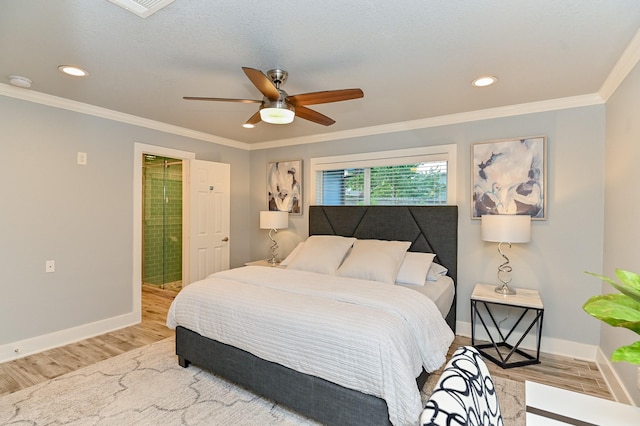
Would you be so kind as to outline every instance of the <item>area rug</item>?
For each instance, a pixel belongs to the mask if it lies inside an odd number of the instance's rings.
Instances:
[[[184,369],[177,364],[174,338],[169,338],[123,354],[0,398],[0,425],[46,425],[99,426],[148,425],[318,425],[308,419],[215,376],[194,366]],[[524,384],[506,379],[495,378],[505,426],[524,426]],[[425,401],[428,396],[429,390],[435,383],[435,377],[431,377],[423,389],[422,396]]]

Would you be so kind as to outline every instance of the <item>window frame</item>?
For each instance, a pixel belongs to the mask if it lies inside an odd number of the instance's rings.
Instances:
[[[316,193],[317,175],[319,171],[353,168],[363,168],[381,166],[391,166],[434,161],[447,161],[447,205],[455,205],[457,200],[456,192],[457,186],[456,180],[457,172],[457,144],[452,144],[384,151],[370,152],[311,158],[310,162],[309,197],[309,205],[316,205]]]

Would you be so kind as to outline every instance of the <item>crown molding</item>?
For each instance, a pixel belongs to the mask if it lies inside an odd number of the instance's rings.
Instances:
[[[616,63],[601,87],[599,91],[599,94],[604,101],[607,102],[631,71],[638,63],[640,60],[640,29],[635,35],[619,59]]]
[[[239,149],[248,150],[248,144],[230,139],[224,138],[210,134],[172,125],[96,106],[27,89],[15,87],[7,84],[0,83],[0,95],[11,97],[31,102],[81,113],[159,131],[213,143]]]
[[[32,102],[68,110],[177,135],[248,151],[314,143],[421,129],[491,119],[602,104],[605,102],[599,93],[521,104],[486,109],[435,117],[335,132],[312,135],[303,137],[275,140],[251,144],[224,138],[209,134],[99,107],[1,83],[0,84],[0,95],[16,98]]]
[[[269,141],[250,145],[248,150],[254,150],[275,148],[359,137],[436,127],[455,124],[514,116],[603,104],[603,100],[598,93],[592,94],[507,106],[486,109],[416,120],[330,133],[319,134],[303,137]]]

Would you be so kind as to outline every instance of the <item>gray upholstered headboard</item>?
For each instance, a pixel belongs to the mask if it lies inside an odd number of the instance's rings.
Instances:
[[[409,251],[436,253],[435,261],[448,269],[448,274],[453,280],[457,291],[457,245],[458,213],[457,206],[311,206],[309,210],[309,235],[336,235],[367,239],[412,241]],[[446,318],[447,322],[455,332],[457,295],[455,296],[452,307]]]

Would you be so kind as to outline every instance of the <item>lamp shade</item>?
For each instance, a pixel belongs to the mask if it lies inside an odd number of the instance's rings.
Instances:
[[[530,241],[531,229],[531,217],[528,215],[483,215],[481,218],[482,240],[490,242],[519,243],[525,243]]]
[[[288,228],[288,223],[289,213],[285,211],[260,211],[260,229],[284,229]]]

